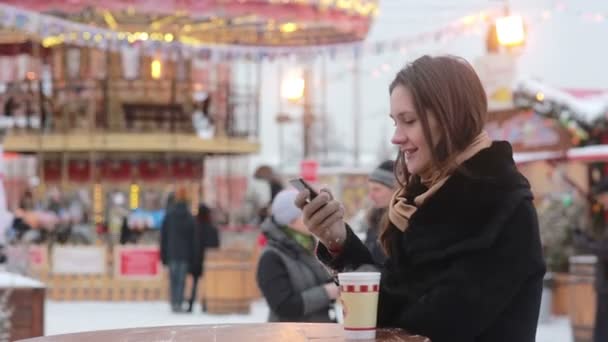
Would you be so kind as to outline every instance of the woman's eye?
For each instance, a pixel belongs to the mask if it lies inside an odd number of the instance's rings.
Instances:
[[[407,120],[403,122],[407,125],[412,125],[414,124],[416,120]]]

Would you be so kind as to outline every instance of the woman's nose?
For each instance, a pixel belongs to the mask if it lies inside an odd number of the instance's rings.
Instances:
[[[391,143],[395,145],[400,145],[405,143],[406,141],[407,143],[407,136],[403,130],[396,127],[393,135],[391,139]]]

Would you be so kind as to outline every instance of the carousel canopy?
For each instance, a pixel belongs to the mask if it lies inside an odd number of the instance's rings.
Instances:
[[[355,42],[364,39],[378,10],[378,0],[172,0],[107,0],[103,1],[83,0],[2,0],[1,3],[54,16],[63,19],[97,28],[127,33],[138,33],[138,39],[161,37],[166,40],[174,39],[193,44],[217,44],[279,46],[301,46]]]

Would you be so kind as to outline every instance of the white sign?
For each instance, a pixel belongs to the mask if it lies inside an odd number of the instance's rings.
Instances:
[[[475,62],[474,68],[478,74],[485,89],[488,99],[488,107],[489,111],[513,108],[512,90],[516,75],[516,58],[513,54],[507,53],[491,53],[478,58]]]
[[[55,274],[104,274],[106,271],[106,251],[105,247],[89,246],[76,246],[64,247],[59,246],[53,247],[52,254],[52,272]]]

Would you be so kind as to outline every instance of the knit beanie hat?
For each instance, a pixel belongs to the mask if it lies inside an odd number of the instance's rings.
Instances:
[[[394,172],[394,162],[391,160],[387,160],[382,162],[379,166],[370,173],[368,180],[372,182],[376,182],[381,184],[389,188],[394,188],[396,183]]]
[[[276,223],[280,225],[287,225],[291,223],[296,219],[302,214],[301,210],[295,205],[295,199],[298,194],[298,191],[290,189],[288,190],[284,190],[278,193],[275,197],[272,203],[271,208],[271,213]]]

